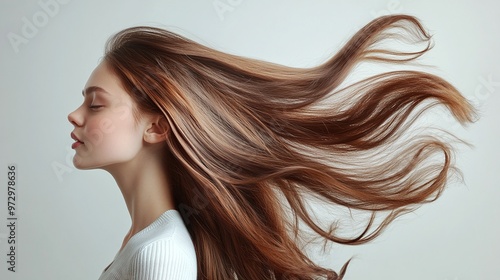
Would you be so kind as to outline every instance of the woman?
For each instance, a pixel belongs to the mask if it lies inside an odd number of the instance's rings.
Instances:
[[[68,116],[74,127],[74,165],[81,169],[101,168],[112,174],[122,192],[133,222],[114,261],[103,273],[101,279],[342,279],[347,264],[338,273],[314,264],[301,249],[298,241],[301,231],[299,224],[304,224],[325,240],[345,244],[360,244],[373,239],[397,216],[438,197],[453,169],[452,147],[432,133],[411,133],[409,127],[426,110],[437,103],[446,106],[460,123],[473,121],[473,108],[453,86],[437,76],[417,71],[395,71],[379,74],[347,86],[342,84],[355,66],[364,61],[400,63],[414,60],[430,49],[430,37],[416,18],[404,14],[375,19],[363,28],[334,56],[323,64],[313,68],[299,69],[231,55],[214,50],[167,31],[150,27],[134,27],[122,31],[109,39],[103,61],[92,73],[83,92],[85,99],[82,105]],[[352,237],[340,237],[334,227],[322,228],[308,210],[306,196],[312,196],[326,202],[371,213],[365,231]],[[421,51],[401,52],[381,49],[380,45],[389,37],[428,43]],[[382,222],[374,225],[376,213],[387,213]]]

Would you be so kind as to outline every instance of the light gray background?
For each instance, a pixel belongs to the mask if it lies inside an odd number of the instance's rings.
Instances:
[[[499,4],[494,1],[400,1],[396,0],[358,1],[255,1],[250,0],[158,1],[96,1],[3,0],[0,5],[1,31],[0,71],[1,75],[0,92],[0,279],[97,279],[101,271],[115,255],[129,226],[129,217],[120,193],[111,177],[103,171],[78,171],[71,164],[72,155],[70,134],[72,127],[67,120],[67,114],[80,105],[82,88],[102,54],[105,41],[111,34],[132,25],[149,25],[162,26],[220,50],[293,66],[312,66],[328,58],[360,27],[378,15],[390,13],[407,13],[418,16],[434,36],[435,48],[423,58],[423,62],[437,66],[433,71],[446,78],[481,108],[482,119],[467,129],[456,127],[445,118],[436,119],[476,146],[472,149],[462,147],[457,160],[465,175],[465,183],[453,182],[440,199],[397,221],[379,238],[369,245],[352,247],[335,246],[328,258],[313,250],[313,257],[322,264],[337,269],[351,256],[356,256],[345,280],[361,279],[492,280],[499,279],[500,247],[500,190],[498,184],[500,180],[499,158],[500,76]],[[7,166],[14,162],[18,168],[18,184],[17,273],[7,272],[6,182]],[[26,20],[39,26],[17,47],[9,43],[8,34],[14,33],[22,37]],[[40,3],[58,3],[47,12]],[[228,10],[221,12],[214,7],[225,5]]]

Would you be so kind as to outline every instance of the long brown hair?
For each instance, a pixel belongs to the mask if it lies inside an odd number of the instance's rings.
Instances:
[[[162,114],[171,128],[167,142],[169,152],[165,156],[176,202],[193,239],[197,255],[199,279],[342,279],[345,267],[338,273],[316,265],[303,251],[297,240],[300,233],[299,224],[304,224],[324,239],[343,244],[361,244],[374,238],[397,216],[435,198],[440,194],[453,170],[453,147],[429,131],[409,134],[409,128],[425,110],[437,104],[445,105],[460,123],[472,122],[474,110],[464,97],[448,82],[432,74],[413,70],[388,71],[348,85],[343,84],[356,65],[365,61],[403,64],[416,59],[431,48],[430,36],[415,17],[405,15],[392,15],[375,19],[360,30],[328,61],[313,68],[294,68],[220,52],[165,30],[151,27],[133,27],[117,33],[107,43],[105,60],[119,77],[137,104],[138,112]],[[310,195],[329,203],[372,213],[365,230],[353,237],[339,236],[334,227],[322,228],[309,210],[306,199]],[[380,44],[389,38],[398,38],[425,44],[419,51],[406,52],[382,49]],[[375,225],[375,215],[378,211],[388,213],[382,222]]]

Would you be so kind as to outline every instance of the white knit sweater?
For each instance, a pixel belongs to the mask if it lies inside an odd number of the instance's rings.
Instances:
[[[179,213],[175,210],[168,210],[150,225],[134,235],[120,252],[118,252],[113,261],[102,273],[99,280],[161,280],[165,279],[174,280],[196,280],[197,276],[197,266],[195,250],[189,234]]]

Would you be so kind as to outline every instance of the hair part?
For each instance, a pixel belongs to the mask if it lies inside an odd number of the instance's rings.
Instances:
[[[341,86],[355,66],[366,61],[402,64],[415,60],[431,48],[430,36],[415,17],[404,15],[391,15],[375,19],[360,30],[332,57],[322,64],[311,68],[295,68],[229,54],[212,49],[168,31],[152,27],[132,27],[117,33],[107,43],[105,60],[119,77],[142,113],[162,114],[170,125],[170,134],[166,141],[170,151],[165,155],[178,209],[183,216],[194,243],[198,260],[198,279],[342,279],[347,263],[339,273],[316,265],[301,249],[297,242],[301,222],[326,240],[344,244],[362,244],[375,238],[396,217],[438,197],[453,170],[453,147],[429,131],[425,131],[404,142],[405,133],[422,114],[434,105],[445,105],[461,124],[473,121],[474,110],[467,100],[449,83],[437,76],[419,71],[399,70],[378,74],[347,86]],[[372,213],[364,232],[352,237],[340,237],[333,226],[325,230],[314,219],[307,207],[306,193],[329,203]],[[427,43],[422,50],[407,52],[383,49],[379,46],[388,38],[398,38]],[[375,215],[381,212],[389,213],[380,224],[375,225]],[[396,142],[402,145],[394,148]]]

